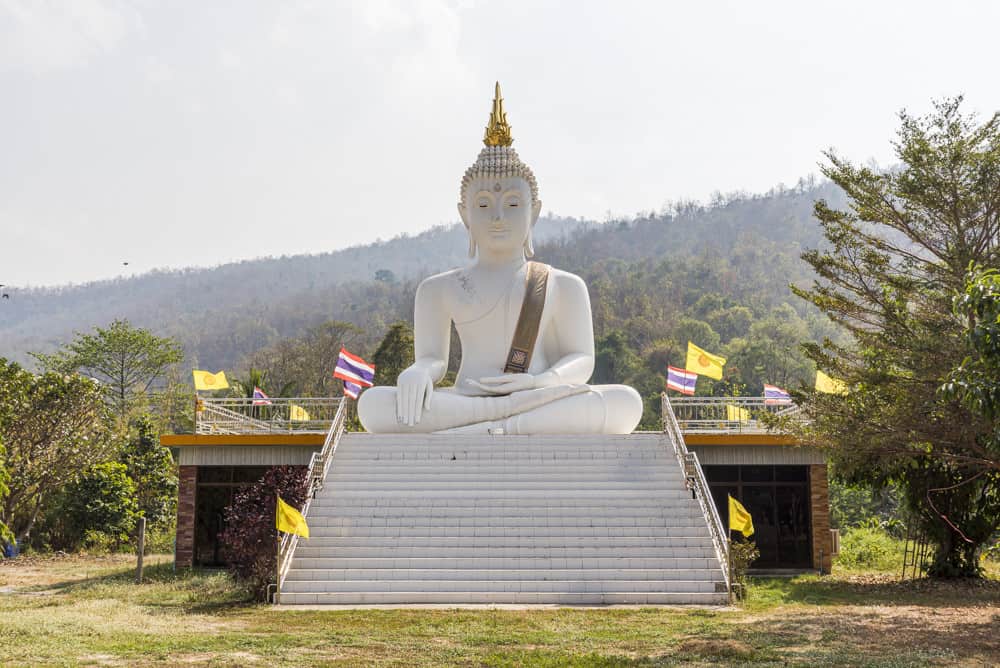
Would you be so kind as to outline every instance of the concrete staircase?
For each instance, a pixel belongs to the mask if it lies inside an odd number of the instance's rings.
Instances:
[[[684,474],[665,435],[652,433],[623,436],[418,436],[343,434],[323,487],[312,500],[307,517],[312,538],[299,541],[280,593],[280,604],[376,605],[381,604],[690,604],[715,605],[728,603],[724,572],[701,508],[685,486]]]

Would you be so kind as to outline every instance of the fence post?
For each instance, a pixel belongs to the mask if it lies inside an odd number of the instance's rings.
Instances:
[[[138,524],[137,547],[137,559],[136,580],[136,584],[141,584],[143,576],[144,547],[146,526],[146,517],[140,517]]]

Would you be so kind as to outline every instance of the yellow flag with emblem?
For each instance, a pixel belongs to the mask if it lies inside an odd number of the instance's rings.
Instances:
[[[832,378],[821,371],[817,370],[815,389],[820,392],[832,394],[846,395],[848,391],[847,385],[842,381]]]
[[[734,422],[749,422],[751,418],[751,414],[749,410],[732,404],[726,404],[727,421]]]
[[[718,380],[722,380],[723,368],[727,360],[720,356],[708,352],[695,345],[689,340],[686,361],[686,370],[692,372]]]
[[[740,531],[744,537],[749,537],[754,533],[754,529],[751,516],[742,504],[730,495],[728,496],[729,512],[729,524],[730,530]]]
[[[292,421],[308,421],[311,419],[307,411],[300,406],[294,404],[290,404],[289,411],[289,419]]]
[[[309,538],[309,529],[305,519],[301,513],[296,509],[282,500],[279,495],[277,498],[276,521],[276,527],[278,531],[298,535],[305,538]]]
[[[196,390],[212,390],[225,389],[229,387],[224,371],[220,371],[214,374],[208,371],[200,370],[193,370],[194,382]]]

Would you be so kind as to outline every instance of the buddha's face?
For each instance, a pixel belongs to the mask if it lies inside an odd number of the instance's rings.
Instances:
[[[515,176],[503,178],[478,178],[470,181],[465,192],[465,206],[459,205],[460,215],[472,238],[481,251],[492,253],[513,252],[523,248],[529,233],[539,214],[541,202],[532,202],[530,186],[524,178]]]

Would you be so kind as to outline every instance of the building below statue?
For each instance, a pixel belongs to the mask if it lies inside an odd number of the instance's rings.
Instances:
[[[688,448],[697,454],[723,521],[727,521],[727,494],[734,494],[752,514],[757,531],[754,538],[762,554],[753,567],[762,570],[830,570],[833,545],[831,537],[825,460],[820,452],[797,444],[789,435],[770,433],[733,422],[728,431],[723,417],[715,433],[704,433],[704,428],[684,435]],[[161,443],[175,450],[180,476],[175,563],[179,567],[223,565],[217,537],[220,516],[235,491],[259,479],[267,467],[275,465],[308,465],[313,454],[321,448],[327,433],[322,428],[314,433],[240,434],[183,434],[162,436]],[[399,439],[402,448],[425,439],[452,439],[457,463],[463,443],[484,438],[494,450],[506,451],[506,444],[537,440],[539,449],[547,447],[563,437],[553,436],[522,437],[500,436],[376,436],[348,433],[343,436],[343,444],[374,443],[376,438]],[[625,436],[571,436],[571,442],[605,443],[616,452],[629,448],[643,449],[663,434],[637,433]],[[532,480],[533,464],[512,467],[527,481]],[[763,397],[722,398],[730,402],[763,403]],[[566,453],[557,448],[548,454],[556,461]],[[442,469],[442,477],[454,476],[454,470]],[[199,424],[199,430],[211,431],[211,424]],[[307,519],[311,522],[319,506],[314,506]],[[386,519],[395,515],[387,509],[381,510]],[[345,452],[338,449],[334,462]],[[210,412],[204,413],[201,420],[208,420]],[[330,557],[345,553],[331,552]]]

